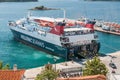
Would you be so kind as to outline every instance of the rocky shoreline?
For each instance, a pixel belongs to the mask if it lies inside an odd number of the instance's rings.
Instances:
[[[39,6],[35,7],[29,10],[58,10],[60,9],[54,8],[49,8],[42,6]]]

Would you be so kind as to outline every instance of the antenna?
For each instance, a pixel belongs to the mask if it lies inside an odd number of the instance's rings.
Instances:
[[[31,12],[28,12],[27,17],[30,17],[31,16]]]
[[[66,16],[66,12],[65,9],[60,9],[63,10],[63,17],[65,20]]]

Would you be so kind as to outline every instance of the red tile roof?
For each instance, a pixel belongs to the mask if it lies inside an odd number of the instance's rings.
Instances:
[[[21,78],[22,78],[25,71],[26,70],[15,70],[17,71],[11,70],[0,70],[0,80],[21,80]]]
[[[89,76],[77,77],[65,78],[59,78],[56,80],[106,80],[106,77],[103,75],[92,75],[94,76]]]

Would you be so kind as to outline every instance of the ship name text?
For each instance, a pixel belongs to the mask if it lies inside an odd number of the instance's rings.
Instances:
[[[21,35],[21,38],[26,41],[30,42],[39,46],[45,48],[45,47],[44,43],[40,41],[27,36],[23,35]]]

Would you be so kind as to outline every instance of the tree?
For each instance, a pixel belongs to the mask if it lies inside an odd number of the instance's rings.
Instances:
[[[9,70],[10,69],[10,65],[8,63],[1,69],[5,70]]]
[[[3,66],[3,62],[1,61],[0,61],[0,68],[1,70]]]
[[[52,68],[52,64],[47,64],[46,66],[45,64],[45,69],[43,71],[42,70],[40,74],[38,74],[35,80],[52,80],[56,79],[58,75],[58,71],[56,71],[56,70]]]
[[[0,70],[6,70],[10,69],[10,65],[8,64],[7,63],[4,67],[3,64],[3,63],[4,62],[0,61]]]
[[[83,75],[87,76],[90,75],[94,75],[101,74],[106,76],[106,75],[108,71],[108,70],[105,65],[105,64],[102,63],[99,58],[95,56],[92,60],[88,60],[85,65],[85,68],[83,70]]]

